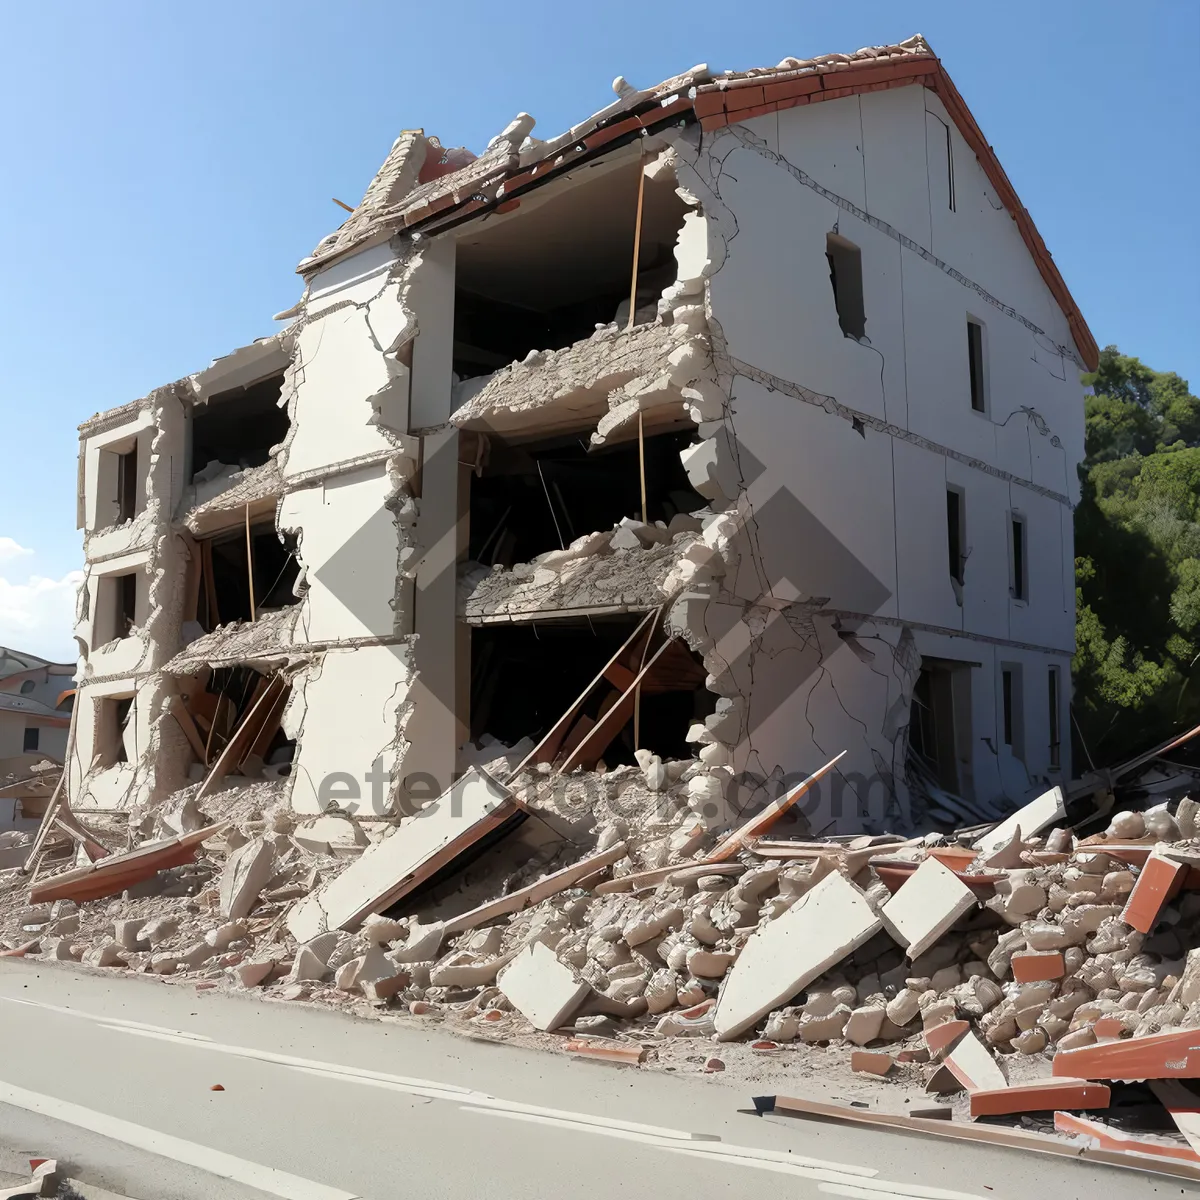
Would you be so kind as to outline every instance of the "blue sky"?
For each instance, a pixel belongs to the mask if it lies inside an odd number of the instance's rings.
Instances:
[[[1200,11],[1197,0],[980,4],[747,0],[663,5],[548,3],[411,6],[363,0],[211,0],[204,4],[44,2],[5,10],[6,63],[0,82],[0,140],[8,167],[0,194],[0,226],[8,231],[0,309],[0,642],[70,658],[71,577],[82,559],[74,509],[78,421],[188,373],[272,328],[271,318],[301,295],[295,265],[343,216],[330,197],[356,203],[399,130],[414,126],[477,151],[520,110],[534,114],[539,137],[553,136],[609,102],[615,74],[641,87],[702,61],[719,71],[894,41],[920,31],[942,58],[1038,225],[1098,339],[1200,383],[1197,227]]]

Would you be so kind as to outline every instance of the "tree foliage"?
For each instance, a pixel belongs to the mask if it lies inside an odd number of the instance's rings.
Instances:
[[[1182,723],[1200,724],[1200,688],[1193,682],[1194,666],[1200,654],[1200,401],[1177,374],[1158,372],[1111,346],[1102,350],[1098,370],[1083,378],[1095,392],[1085,400],[1085,460],[1081,467],[1082,497],[1075,519],[1077,607],[1074,710],[1087,746],[1098,764],[1110,763],[1164,738]]]

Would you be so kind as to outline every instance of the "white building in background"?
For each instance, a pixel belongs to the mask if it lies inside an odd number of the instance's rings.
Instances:
[[[963,819],[1070,775],[1068,708],[1074,629],[1072,518],[1083,439],[1081,370],[1095,366],[1096,345],[1033,224],[936,56],[918,37],[901,44],[716,77],[703,66],[642,92],[618,78],[615,103],[556,139],[540,141],[523,113],[478,158],[413,131],[401,135],[350,218],[300,265],[305,290],[284,331],[81,427],[80,518],[89,565],[77,632],[85,658],[70,792],[76,807],[111,810],[154,801],[217,766],[235,780],[280,776],[300,814],[336,804],[364,820],[385,820],[443,789],[480,746],[521,744],[511,758],[567,773],[632,761],[635,748],[682,761],[698,811],[722,796],[740,806],[846,750],[837,774],[804,808],[816,833]]]

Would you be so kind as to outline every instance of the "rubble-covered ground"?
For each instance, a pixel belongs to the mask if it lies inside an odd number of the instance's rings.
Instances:
[[[1060,824],[983,856],[966,849],[980,832],[951,837],[842,839],[796,849],[807,857],[766,859],[751,844],[724,863],[703,865],[718,839],[689,807],[688,763],[664,763],[643,752],[640,766],[561,778],[536,772],[508,782],[532,812],[520,830],[397,913],[370,915],[358,931],[328,931],[299,946],[284,924],[291,905],[348,868],[386,828],[335,814],[299,822],[287,807],[283,780],[227,790],[196,804],[194,786],[151,813],[86,821],[113,851],[225,820],[234,824],[204,844],[194,863],[171,869],[121,895],[81,903],[28,904],[29,878],[15,868],[0,873],[0,941],[4,952],[160,977],[175,985],[254,991],[265,999],[320,1004],[372,1019],[419,1021],[528,1045],[622,1048],[646,1070],[708,1073],[755,1088],[807,1085],[849,1099],[886,1089],[898,1107],[924,1089],[935,1068],[923,1033],[952,1019],[969,1022],[1011,1083],[1047,1075],[1054,1053],[1107,1040],[1200,1026],[1200,893],[1185,869],[1182,889],[1165,900],[1148,935],[1121,920],[1140,874],[1139,851],[1200,856],[1200,805],[1187,798],[1146,811],[1118,811],[1106,832],[1082,839]],[[747,945],[829,874],[840,873],[877,913],[889,902],[896,879],[935,852],[968,882],[978,900],[913,961],[886,925],[734,1040],[717,1041],[713,1019],[724,982]],[[561,1024],[540,1030],[508,993],[504,969],[531,945],[542,945],[584,990]],[[445,921],[593,854],[623,846],[626,852],[611,869],[533,905],[461,933],[446,934]],[[895,1062],[885,1079],[850,1072],[850,1054],[860,1047],[885,1050]],[[1013,972],[1031,952],[1062,961],[1058,977],[1018,983]],[[632,875],[669,868],[643,890],[611,890]],[[42,866],[39,879],[75,863],[64,858]],[[246,862],[261,863],[249,890]],[[520,760],[520,746],[493,770]],[[783,821],[770,831],[778,848]]]

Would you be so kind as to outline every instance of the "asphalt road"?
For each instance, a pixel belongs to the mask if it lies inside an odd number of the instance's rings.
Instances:
[[[1026,1200],[1031,1197],[1093,1200],[1107,1189],[1125,1197],[1180,1196],[1186,1183],[1067,1160],[786,1118],[745,1116],[750,1097],[716,1078],[678,1078],[280,1003],[271,1003],[9,959],[0,961],[0,1168],[28,1150],[65,1160],[71,1176],[140,1200],[221,1200],[269,1195],[298,1200],[391,1200],[403,1196],[431,1200],[613,1198],[617,1194],[665,1200],[747,1196]]]

